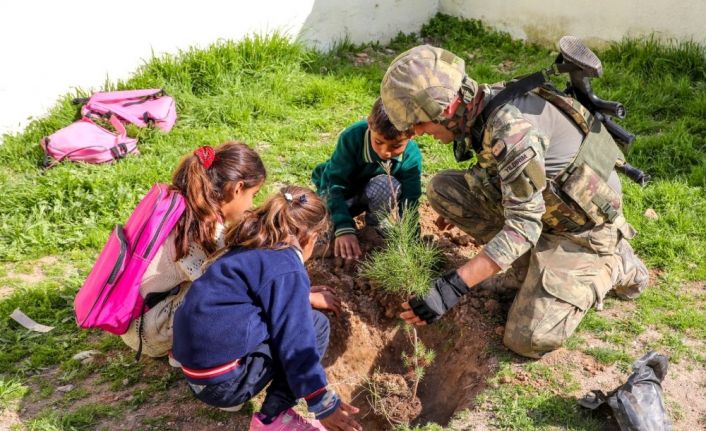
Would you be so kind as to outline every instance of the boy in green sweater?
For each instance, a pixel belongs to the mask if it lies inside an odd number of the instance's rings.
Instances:
[[[349,259],[357,259],[362,255],[357,237],[353,217],[366,211],[366,225],[375,227],[380,223],[376,216],[390,210],[393,199],[397,202],[400,209],[416,207],[421,193],[422,157],[417,143],[410,139],[413,131],[399,132],[390,122],[385,112],[380,98],[378,97],[367,120],[362,120],[351,125],[339,135],[337,145],[330,159],[316,167],[311,176],[319,194],[326,199],[334,227],[334,255]],[[394,196],[382,163],[391,163],[392,184],[395,190]]]

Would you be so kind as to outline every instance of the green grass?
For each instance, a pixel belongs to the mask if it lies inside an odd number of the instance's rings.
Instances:
[[[628,364],[632,362],[632,358],[623,351],[611,348],[603,347],[593,347],[585,350],[586,353],[592,356],[596,359],[601,363],[609,365],[618,362],[620,362],[624,364]]]
[[[104,419],[118,417],[122,409],[118,406],[94,403],[84,405],[71,412],[67,411],[46,410],[30,421],[26,425],[27,431],[59,431],[64,430],[79,431],[96,429],[94,426],[97,421]]]
[[[0,379],[0,411],[12,408],[12,406],[22,399],[27,392],[27,387],[23,385],[20,381],[15,379],[10,380]]]
[[[578,387],[573,376],[577,370],[573,364],[567,364],[550,367],[537,363],[530,362],[522,367],[523,382],[517,382],[517,370],[512,367],[510,359],[501,357],[498,373],[489,380],[490,388],[477,398],[478,403],[485,410],[491,412],[494,418],[493,425],[499,429],[531,430],[552,429],[581,430],[604,430],[605,424],[592,416],[577,405],[574,397],[561,394],[574,392]]]
[[[31,377],[60,365],[60,384],[82,379],[96,368],[81,368],[70,359],[76,352],[93,348],[108,354],[102,377],[114,387],[139,380],[145,371],[129,365],[130,355],[117,338],[76,329],[72,313],[72,300],[113,225],[124,221],[140,198],[155,181],[168,181],[181,156],[204,144],[216,145],[228,139],[241,139],[259,151],[270,173],[262,198],[282,183],[309,184],[311,170],[331,154],[338,131],[366,115],[377,95],[384,69],[396,54],[386,53],[379,44],[356,46],[343,42],[329,53],[316,53],[275,34],[236,42],[220,42],[202,50],[190,49],[173,55],[149,59],[125,82],[107,83],[107,89],[162,87],[177,100],[179,120],[170,134],[131,127],[130,134],[138,137],[141,155],[103,166],[64,163],[46,172],[37,167],[42,158],[38,140],[75,120],[78,110],[69,100],[86,92],[81,89],[61,97],[45,116],[32,121],[23,132],[5,136],[0,154],[0,285],[13,291],[0,297],[0,398],[4,404],[20,397],[51,396],[51,386],[42,385],[38,393],[19,395]],[[661,273],[655,285],[636,301],[634,309],[614,318],[591,311],[581,324],[578,337],[591,334],[608,343],[607,350],[586,349],[576,337],[574,346],[606,362],[627,360],[623,347],[650,329],[661,334],[650,346],[670,353],[674,358],[705,362],[697,346],[706,340],[705,299],[683,289],[686,283],[706,280],[706,192],[706,59],[704,47],[691,43],[665,43],[653,39],[625,40],[599,51],[606,75],[593,81],[599,96],[624,102],[629,116],[620,123],[639,136],[628,161],[653,175],[653,183],[644,190],[624,179],[625,215],[641,233],[632,241],[639,255]],[[487,30],[481,23],[438,15],[416,35],[400,35],[387,46],[398,52],[425,41],[446,47],[466,59],[468,73],[480,82],[498,81],[545,67],[555,58],[551,50],[513,40],[506,34]],[[520,385],[501,385],[484,395],[498,427],[595,429],[593,420],[577,413],[572,398],[561,395],[563,389],[538,389]],[[47,413],[27,421],[28,430],[90,429],[102,418],[111,418],[115,411],[107,406],[92,406]],[[419,141],[424,157],[424,181],[442,169],[466,167],[455,163],[451,149],[422,136]],[[17,307],[39,322],[56,327],[50,334],[31,333],[5,318]],[[374,61],[371,65],[354,66],[349,57],[365,49]],[[37,266],[45,276],[37,282],[25,282],[11,274],[31,274]],[[179,378],[171,375],[153,384],[148,393],[168,387]],[[35,259],[55,255],[59,263],[44,266]],[[654,208],[660,219],[651,221],[642,215],[647,208]],[[401,262],[386,262],[385,270],[398,267]],[[420,279],[414,286],[428,286]],[[606,307],[617,306],[609,299]]]

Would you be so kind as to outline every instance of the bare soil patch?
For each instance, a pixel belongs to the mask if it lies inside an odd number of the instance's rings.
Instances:
[[[361,420],[365,429],[378,430],[390,429],[393,423],[420,423],[433,422],[446,425],[455,412],[472,407],[475,396],[485,385],[485,379],[491,370],[486,346],[492,338],[497,336],[483,301],[470,294],[439,323],[418,329],[423,344],[436,352],[436,358],[419,385],[417,397],[412,398],[410,379],[402,362],[403,353],[411,350],[411,345],[398,317],[404,298],[385,293],[358,274],[357,268],[331,258],[323,258],[312,262],[309,266],[312,285],[325,284],[334,288],[342,300],[345,309],[339,319],[331,318],[332,328],[330,347],[324,359],[330,381],[343,396],[361,409]],[[447,269],[454,268],[476,253],[478,249],[470,237],[457,229],[440,232],[433,222],[437,215],[427,206],[421,208],[422,233],[434,238],[445,256]],[[365,229],[361,235],[364,253],[381,244],[372,231]],[[381,390],[382,394],[371,394],[371,384]],[[376,403],[375,396],[384,398]]]

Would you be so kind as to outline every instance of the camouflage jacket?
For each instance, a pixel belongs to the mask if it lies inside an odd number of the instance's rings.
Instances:
[[[545,203],[542,193],[546,186],[545,163],[545,156],[549,143],[548,137],[530,123],[513,103],[508,103],[497,110],[488,120],[482,139],[482,150],[477,154],[479,166],[487,171],[489,177],[497,179],[496,185],[500,192],[505,221],[504,226],[485,246],[485,252],[501,269],[505,269],[537,243],[543,229],[542,217],[545,211]],[[497,86],[481,85],[479,90],[486,93],[486,101],[502,88]]]

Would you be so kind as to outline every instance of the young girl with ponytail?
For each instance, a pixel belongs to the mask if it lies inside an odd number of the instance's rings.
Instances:
[[[142,317],[135,320],[122,338],[127,345],[141,353],[154,357],[166,356],[172,344],[172,326],[174,313],[188,290],[191,283],[201,275],[203,264],[207,256],[223,246],[224,225],[236,223],[247,209],[251,208],[253,198],[266,179],[266,170],[258,154],[241,142],[227,142],[214,149],[208,146],[201,147],[183,158],[173,176],[171,188],[182,195],[186,203],[184,212],[176,226],[158,251],[143,277],[140,292],[150,308]]]
[[[325,316],[311,307],[309,297],[311,287],[304,263],[311,255],[318,235],[328,229],[327,208],[315,193],[306,188],[287,186],[273,196],[262,206],[244,215],[240,222],[229,229],[225,239],[227,249],[194,283],[175,315],[173,355],[180,363],[190,387],[197,398],[210,405],[235,411],[270,384],[260,412],[252,416],[250,431],[322,430],[339,431],[353,431],[362,429],[351,416],[358,410],[340,400],[334,391],[327,388],[326,376],[320,361],[328,345],[329,323]],[[292,408],[303,397],[318,420],[307,420],[298,415]]]

